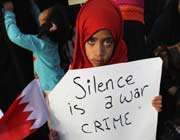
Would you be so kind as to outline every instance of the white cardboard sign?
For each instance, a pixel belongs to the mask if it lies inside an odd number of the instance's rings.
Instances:
[[[152,106],[152,99],[159,94],[160,78],[161,76],[162,62],[160,58],[153,58],[126,63],[117,64],[78,70],[69,70],[59,83],[57,85],[49,96],[50,106],[54,115],[54,127],[59,133],[61,137],[61,140],[135,140],[155,140],[156,135],[157,117],[157,113]]]

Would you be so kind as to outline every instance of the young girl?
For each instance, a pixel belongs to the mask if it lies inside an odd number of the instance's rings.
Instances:
[[[66,34],[66,29],[65,17],[59,6],[55,6],[47,9],[40,13],[39,19],[40,27],[40,31],[38,35],[23,34],[19,29],[16,24],[15,16],[13,12],[13,6],[12,2],[7,2],[5,3],[4,4],[4,20],[8,36],[11,41],[19,46],[29,50],[33,52],[34,62],[34,71],[35,77],[38,77],[40,81],[40,85],[45,94],[46,98],[50,92],[55,86],[57,84],[64,74],[64,70],[60,67],[61,59],[59,59],[63,57],[59,56],[59,49],[64,50],[58,47],[61,45],[65,42]],[[61,55],[65,54],[65,52],[62,52]],[[57,44],[60,42],[62,44]]]
[[[116,5],[112,0],[89,0],[81,9],[78,15],[76,25],[75,47],[74,50],[73,62],[70,68],[73,69],[80,69],[85,68],[96,67],[106,65],[119,63],[123,62],[127,62],[127,48],[123,40],[123,22],[122,17],[120,11]],[[152,104],[157,111],[161,111],[161,96],[156,96],[153,101]]]
[[[76,34],[73,61],[70,68],[73,69],[79,69],[106,65],[119,63],[123,62],[127,62],[127,48],[123,40],[123,22],[122,17],[120,11],[116,5],[112,0],[89,0],[81,9],[77,18],[76,27]],[[152,103],[157,111],[161,111],[161,96],[156,96]]]

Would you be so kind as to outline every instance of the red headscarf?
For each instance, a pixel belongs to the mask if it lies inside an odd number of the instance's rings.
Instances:
[[[71,65],[71,69],[87,68],[92,67],[92,65],[89,61],[85,53],[85,49],[84,49],[86,41],[94,34],[98,31],[102,29],[106,29],[110,31],[112,34],[113,38],[115,42],[115,49],[113,54],[108,64],[113,64],[127,61],[127,49],[125,44],[123,40],[122,41],[123,29],[123,23],[121,14],[119,9],[113,1],[109,0],[90,0],[81,8],[77,18],[76,25],[75,47],[74,50],[73,62]]]

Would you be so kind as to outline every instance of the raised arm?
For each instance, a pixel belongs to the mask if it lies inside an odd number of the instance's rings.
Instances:
[[[13,12],[14,7],[13,6],[12,2],[7,2],[5,3],[4,4],[4,21],[7,33],[10,40],[14,43],[21,47],[29,50],[35,52],[33,51],[37,51],[37,49],[40,49],[43,45],[43,41],[42,43],[41,39],[37,38],[35,35],[23,34],[17,26],[16,23],[15,14]]]

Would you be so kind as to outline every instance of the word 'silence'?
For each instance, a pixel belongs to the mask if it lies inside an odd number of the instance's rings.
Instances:
[[[110,90],[114,90],[115,88],[115,86],[119,88],[123,88],[127,86],[135,84],[135,82],[133,78],[133,75],[129,75],[126,77],[120,76],[117,80],[109,79],[107,81],[103,82],[102,81],[98,82],[97,81],[95,76],[93,76],[92,80],[88,79],[87,80],[87,84],[85,85],[84,86],[81,82],[81,77],[78,76],[73,79],[74,84],[78,86],[78,87],[82,89],[81,95],[75,96],[77,99],[84,99],[88,95],[92,95],[92,93],[95,93],[100,92],[100,93]]]

